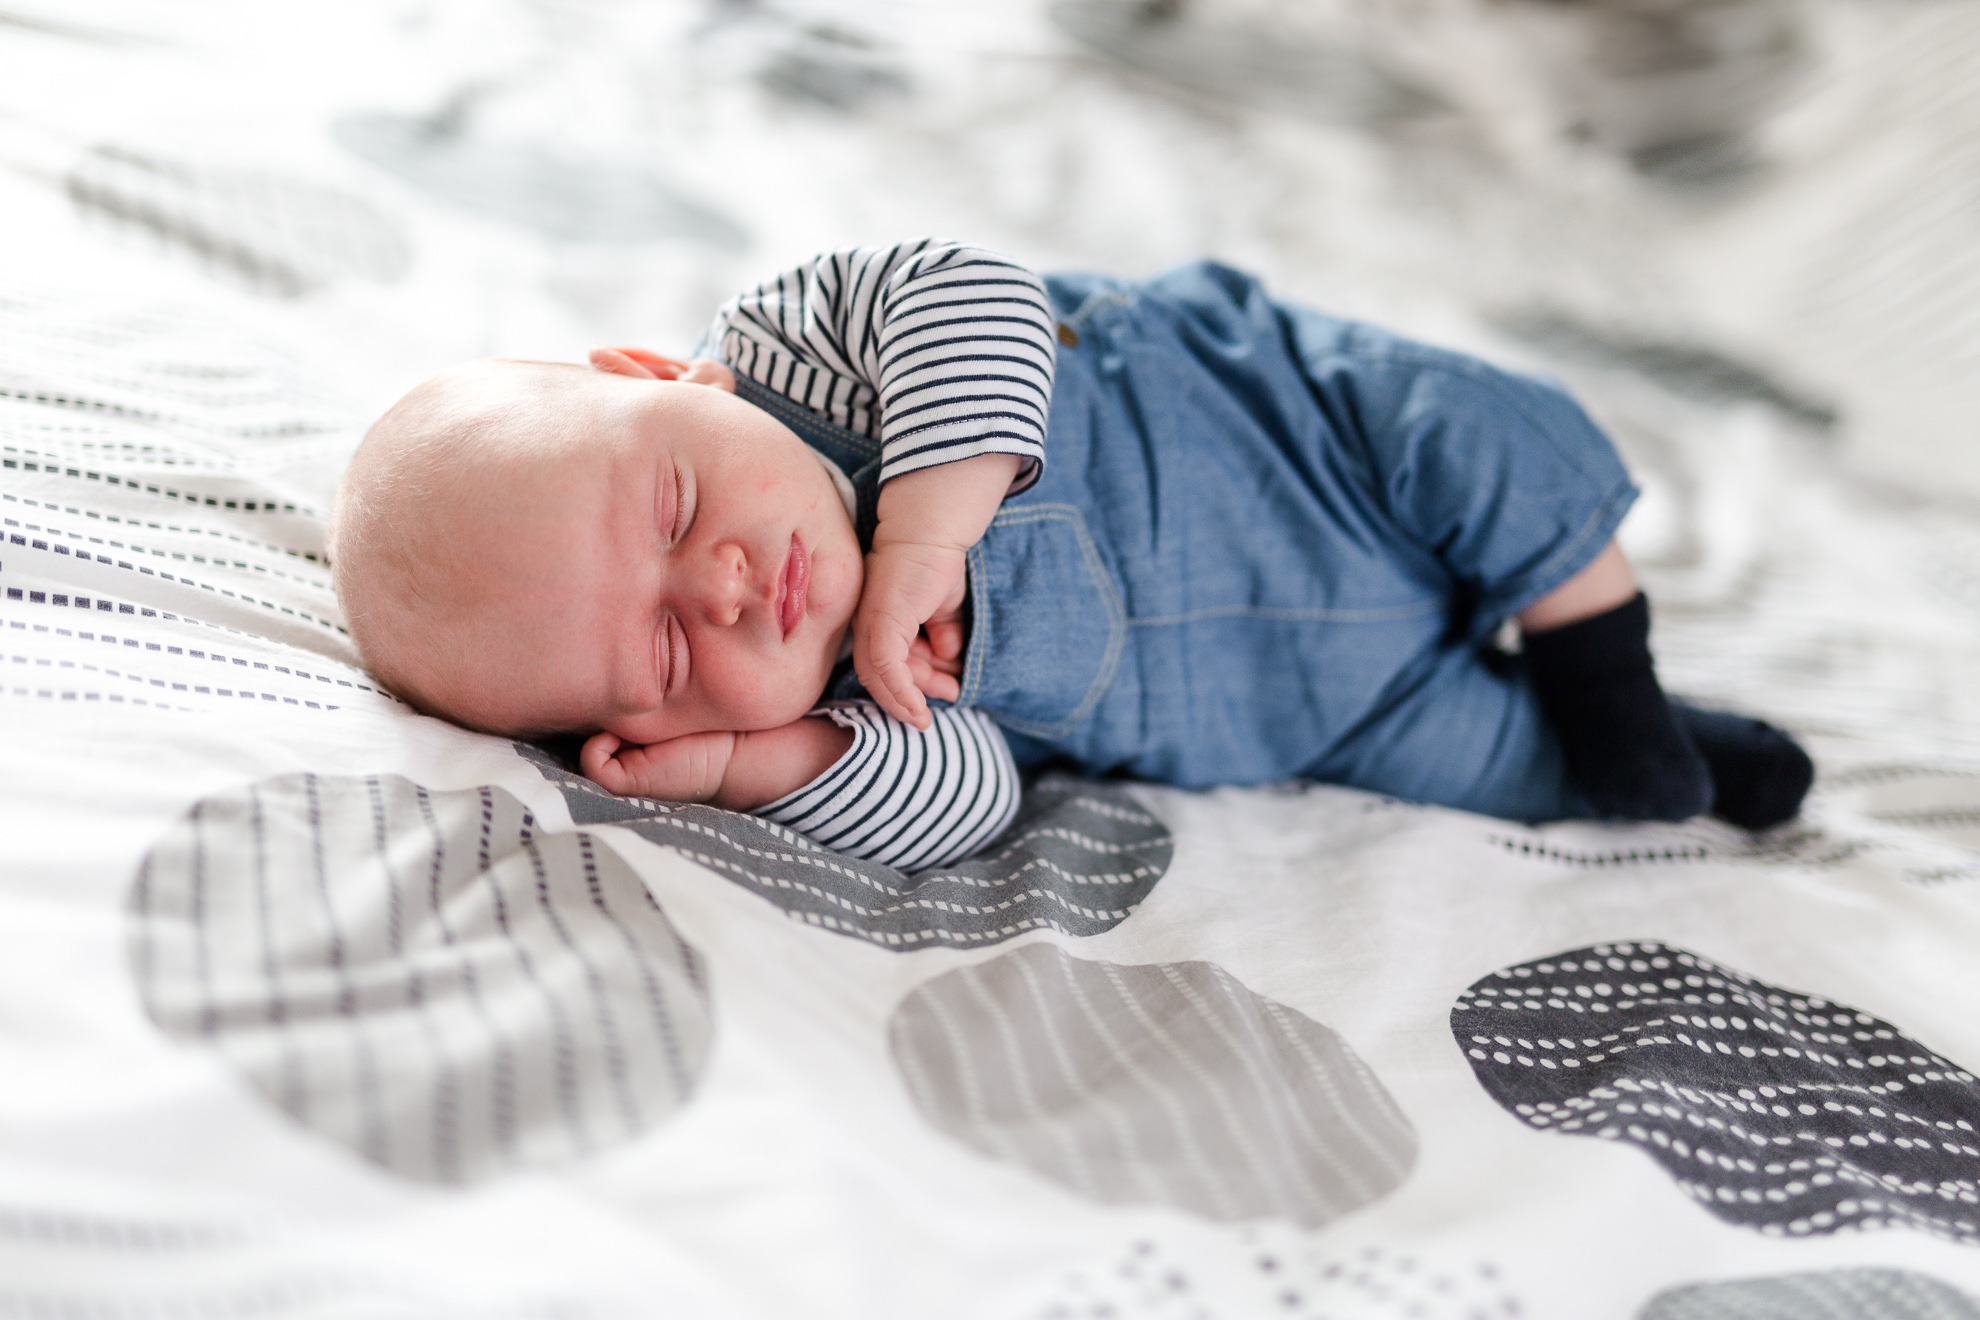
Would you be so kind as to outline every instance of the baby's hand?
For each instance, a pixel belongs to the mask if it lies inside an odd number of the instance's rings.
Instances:
[[[907,473],[891,479],[881,490],[872,550],[865,562],[865,584],[853,624],[855,667],[867,691],[891,716],[925,731],[933,726],[924,695],[951,701],[958,699],[963,645],[961,611],[965,596],[967,551],[981,539],[1020,468],[1019,456],[993,452]]]
[[[729,731],[691,734],[644,746],[628,744],[613,734],[601,732],[587,739],[579,758],[584,775],[616,795],[645,797],[678,802],[712,800],[721,789],[738,737]]]
[[[925,697],[954,701],[959,695],[962,643],[961,609],[966,585],[966,552],[954,547],[903,542],[881,542],[878,538],[866,561],[864,586],[854,621],[854,661],[860,680],[877,702],[892,716],[923,730],[933,725]]]

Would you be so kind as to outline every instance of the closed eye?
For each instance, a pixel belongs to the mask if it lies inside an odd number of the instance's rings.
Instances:
[[[691,503],[691,495],[685,473],[677,463],[675,468],[676,494],[675,532],[671,544],[678,544],[689,534],[698,510],[698,502]]]
[[[677,615],[668,612],[661,619],[655,642],[656,662],[660,668],[660,691],[664,700],[679,692],[684,685],[690,663],[685,630]],[[681,464],[669,461],[669,477],[663,479],[662,494],[670,484],[674,495],[673,507],[670,513],[663,508],[660,515],[667,549],[671,550],[682,543],[692,526],[694,510],[689,507],[688,480]]]

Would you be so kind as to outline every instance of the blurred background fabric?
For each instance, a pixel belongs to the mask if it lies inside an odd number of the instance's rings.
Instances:
[[[1846,453],[1864,475],[1931,493],[1980,496],[1980,460],[1967,440],[1980,338],[1974,197],[1980,21],[1968,4],[1763,0],[1056,0],[1036,5],[499,0],[340,4],[331,13],[233,3],[6,0],[0,26],[9,73],[0,96],[16,264],[59,266],[47,203],[62,198],[108,242],[168,247],[205,272],[280,299],[372,282],[471,352],[613,332],[679,342],[693,333],[706,302],[774,264],[837,243],[932,231],[981,237],[1038,263],[1145,273],[1206,252],[1260,271],[1285,293],[1436,333],[1634,373],[1682,397],[1761,405]]]
[[[54,267],[64,258],[33,221],[56,198],[90,217],[104,240],[173,248],[192,266],[279,299],[372,282],[473,353],[615,333],[682,343],[710,300],[776,263],[837,243],[932,231],[982,238],[1036,262],[1145,273],[1206,252],[1260,271],[1287,295],[1540,357],[1626,371],[1681,397],[1760,406],[1845,454],[1862,475],[1932,494],[1980,497],[1980,457],[1968,441],[1980,347],[1975,205],[1980,20],[1968,4],[1755,0],[1055,0],[1041,5],[494,0],[343,4],[328,12],[233,3],[7,0],[0,23],[10,75],[0,93],[16,263]],[[408,215],[414,198],[442,202],[449,216]]]
[[[0,224],[16,276],[150,291],[176,269],[190,298],[228,297],[371,412],[445,362],[487,354],[573,359],[606,340],[687,350],[716,303],[773,268],[830,246],[935,232],[995,245],[1042,268],[1089,267],[1140,276],[1206,253],[1263,274],[1278,293],[1563,378],[1615,434],[1647,494],[1624,534],[1666,614],[1666,668],[1693,695],[1735,701],[1762,685],[1775,712],[1807,729],[1864,732],[1911,714],[1947,749],[1980,752],[1980,715],[1961,681],[1980,598],[1980,61],[1980,7],[1956,0],[1070,0],[984,6],[861,0],[366,0],[321,9],[210,0],[0,0]],[[1909,592],[1919,598],[1900,632],[1960,620],[1926,655],[1834,620]],[[1681,626],[1686,612],[1768,610],[1781,625],[1737,652]],[[1825,531],[1822,500],[1845,500],[1860,534]],[[1872,588],[1886,555],[1902,579]]]

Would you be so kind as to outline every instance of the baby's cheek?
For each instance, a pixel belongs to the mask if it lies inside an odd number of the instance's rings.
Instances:
[[[713,659],[705,687],[725,728],[731,731],[753,731],[780,727],[806,715],[822,691],[823,680],[791,672],[791,667],[774,664],[740,649]]]

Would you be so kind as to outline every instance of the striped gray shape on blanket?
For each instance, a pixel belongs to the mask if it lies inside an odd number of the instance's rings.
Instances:
[[[398,776],[340,777],[294,774],[228,790],[199,801],[144,857],[129,896],[131,966],[148,1015],[167,1034],[216,1047],[261,1093],[294,1118],[396,1174],[453,1184],[512,1169],[552,1165],[634,1137],[684,1104],[706,1063],[712,1029],[700,962],[622,859],[585,833],[544,834],[513,795],[494,787],[435,793]]]
[[[901,951],[935,946],[968,947],[995,944],[1036,928],[1087,937],[1111,929],[1130,914],[1167,870],[1174,852],[1173,835],[1121,786],[1051,775],[1028,787],[1013,822],[976,857],[908,874],[876,861],[843,856],[771,821],[707,806],[618,797],[561,767],[539,748],[517,743],[517,750],[562,792],[575,824],[620,824],[752,891],[799,921]]]
[[[1275,1217],[1316,1228],[1372,1202],[1402,1184],[1413,1164],[1418,1144],[1413,1128],[1377,1077],[1332,1029],[1252,992],[1218,966],[1205,962],[1127,965],[1073,958],[1050,944],[1034,943],[920,985],[901,1003],[889,1025],[890,1051],[918,1110],[935,1127],[992,1159],[1018,1164],[1103,1204],[1164,1204],[1222,1221]]]
[[[1637,1320],[1980,1320],[1980,1306],[1965,1294],[1936,1279],[1915,1272],[1886,1269],[1848,1269],[1689,1285],[1660,1292],[1641,1311]]]

